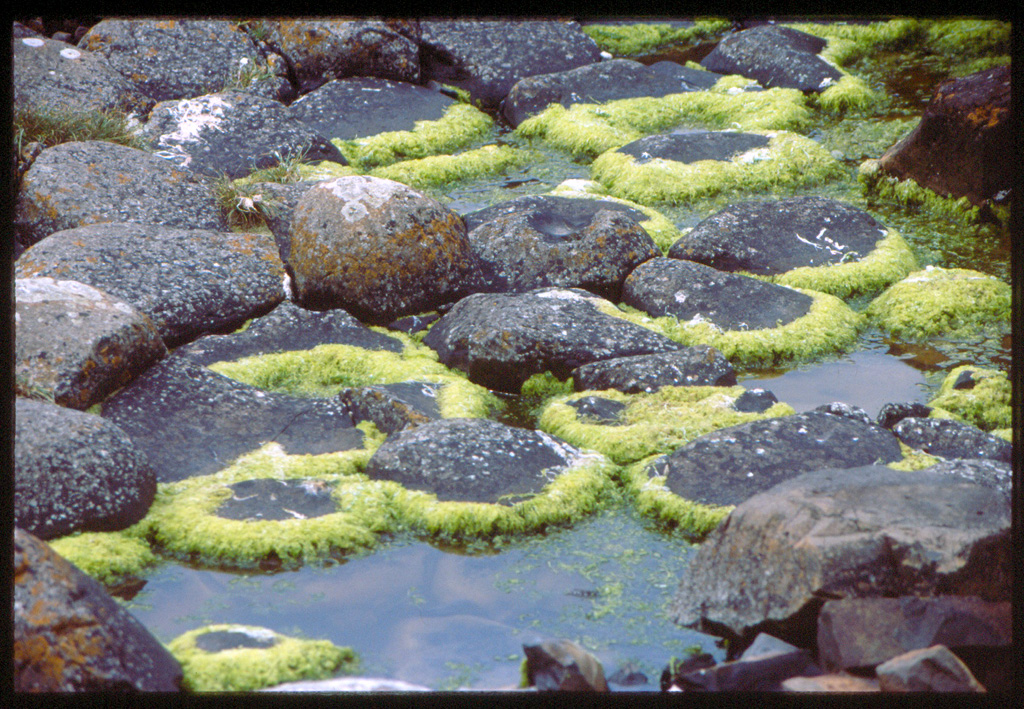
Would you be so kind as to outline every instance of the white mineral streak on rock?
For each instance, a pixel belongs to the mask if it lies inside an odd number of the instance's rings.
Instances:
[[[673,297],[676,302],[681,304],[684,303],[687,298],[686,293],[681,290],[676,291]]]
[[[203,130],[222,130],[221,125],[225,116],[225,110],[233,105],[216,96],[211,96],[192,99],[184,99],[178,102],[172,110],[171,114],[177,123],[178,127],[176,131],[161,135],[159,145],[169,147],[169,143],[198,142]]]
[[[320,182],[315,187],[329,191],[338,199],[346,202],[341,211],[347,221],[352,222],[364,219],[369,213],[369,208],[377,209],[399,193],[422,198],[421,194],[400,183],[389,180],[364,176],[346,176]]]
[[[110,296],[99,290],[80,282],[69,280],[58,280],[48,277],[33,277],[35,278],[16,279],[16,288],[15,301],[22,303],[36,303],[54,301],[89,300],[92,306],[113,309],[126,314],[132,314],[136,312],[130,305],[114,299]]]

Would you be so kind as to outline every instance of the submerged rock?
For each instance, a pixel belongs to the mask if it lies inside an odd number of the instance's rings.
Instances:
[[[842,74],[816,54],[825,47],[826,40],[791,28],[769,25],[759,25],[725,37],[700,63],[707,70],[723,74],[739,74],[755,79],[766,88],[778,87],[798,89],[807,92],[820,92],[840,79]]]

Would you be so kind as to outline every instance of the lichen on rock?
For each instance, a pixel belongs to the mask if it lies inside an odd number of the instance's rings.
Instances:
[[[1012,424],[1012,411],[1011,407],[1012,387],[1007,374],[997,370],[964,365],[952,369],[944,379],[937,394],[928,404],[936,410],[933,414],[947,412],[959,419],[990,433],[996,434],[997,430],[1010,428]]]

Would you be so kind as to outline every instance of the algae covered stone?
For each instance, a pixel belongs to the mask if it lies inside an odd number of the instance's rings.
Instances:
[[[952,369],[943,381],[937,394],[929,403],[931,407],[948,412],[960,419],[985,431],[1010,428],[1012,424],[1012,411],[1011,406],[1012,386],[1006,373],[996,370],[964,365]]]
[[[358,658],[351,648],[337,646],[326,640],[312,640],[289,637],[263,627],[235,624],[213,624],[186,632],[170,642],[167,647],[181,664],[184,676],[183,687],[195,692],[251,691],[290,681],[327,678],[341,670],[351,673],[358,665]]]
[[[159,563],[159,559],[145,539],[140,536],[138,525],[116,532],[80,532],[48,541],[51,548],[82,571],[108,588],[140,578],[146,571]]]

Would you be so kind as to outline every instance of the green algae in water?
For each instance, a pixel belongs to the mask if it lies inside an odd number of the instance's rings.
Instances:
[[[109,588],[146,574],[159,564],[160,560],[143,537],[140,524],[127,529],[114,532],[90,532],[77,533],[48,541],[49,545],[60,555],[84,572]]]
[[[715,18],[696,18],[691,26],[675,27],[666,23],[648,23],[644,22],[610,25],[598,24],[584,25],[581,30],[594,40],[599,48],[616,56],[634,56],[675,45],[694,43],[718,39],[731,28],[730,20]]]

